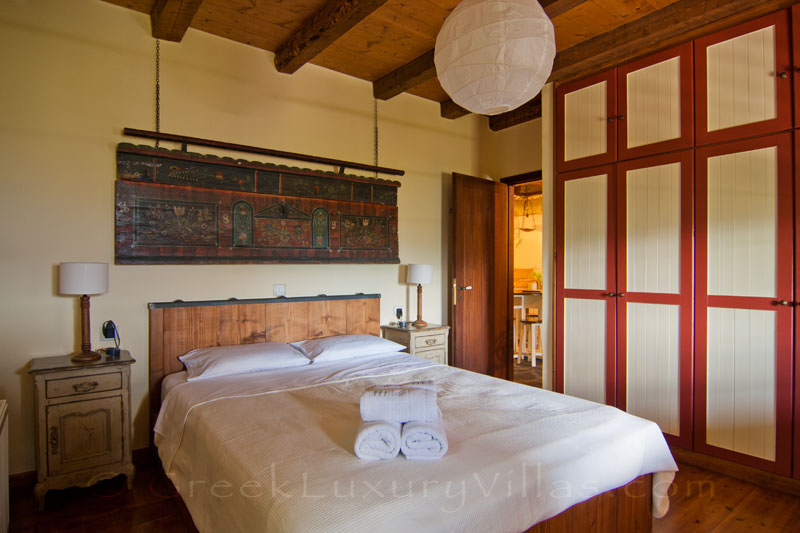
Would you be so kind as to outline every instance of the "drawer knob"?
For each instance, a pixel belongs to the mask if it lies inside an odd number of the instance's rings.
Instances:
[[[427,345],[432,345],[436,344],[436,339],[430,338],[432,339],[426,339],[426,341],[425,341]]]
[[[58,451],[59,441],[58,434],[58,430],[57,426],[52,426],[50,429],[50,439],[51,455],[57,455]]]
[[[92,391],[100,384],[96,380],[91,382],[85,382],[72,385],[75,392],[83,393]]]

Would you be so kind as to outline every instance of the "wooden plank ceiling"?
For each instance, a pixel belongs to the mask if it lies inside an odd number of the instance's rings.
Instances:
[[[385,100],[405,92],[440,103],[441,115],[446,118],[456,118],[469,113],[450,100],[436,78],[432,55],[436,36],[445,19],[460,0],[104,0],[111,3],[151,15],[153,37],[179,42],[189,27],[275,53],[275,69],[291,74],[308,62],[371,82],[375,97]],[[539,0],[554,23],[558,51],[550,80],[559,83],[575,80],[755,17],[792,5],[798,0]],[[517,110],[491,117],[488,123],[494,131],[541,117],[541,103],[538,97]]]

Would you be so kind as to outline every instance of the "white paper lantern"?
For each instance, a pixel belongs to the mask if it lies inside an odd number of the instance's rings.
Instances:
[[[556,52],[553,25],[540,5],[534,0],[463,0],[446,19],[437,37],[434,58],[438,77],[442,86],[455,103],[474,113],[494,115],[513,110],[535,97],[540,91],[550,74]]]

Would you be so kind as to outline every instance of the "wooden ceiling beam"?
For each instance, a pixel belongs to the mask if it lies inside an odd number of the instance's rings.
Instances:
[[[373,94],[376,99],[387,100],[418,85],[423,82],[436,77],[436,72],[434,62],[434,50],[431,49],[412,61],[383,76],[373,83]]]
[[[584,3],[589,0],[541,0],[540,4],[548,16],[548,17],[552,19]]]
[[[559,52],[556,56],[550,80],[562,83],[586,77],[668,48],[720,30],[736,24],[793,5],[797,0],[682,0],[622,26]]]
[[[542,114],[542,108],[541,93],[515,110],[489,117],[489,126],[492,131],[497,131],[526,122],[540,118]]]
[[[470,114],[470,112],[457,104],[450,99],[440,102],[440,113],[442,118],[453,119],[459,118],[466,115]]]
[[[176,42],[180,42],[184,36],[200,6],[204,0],[157,0],[153,6],[151,13],[151,31],[154,38]]]
[[[304,64],[310,61],[349,30],[384,4],[387,0],[332,0],[307,23],[275,51],[275,64],[278,71],[285,73],[293,73]]]

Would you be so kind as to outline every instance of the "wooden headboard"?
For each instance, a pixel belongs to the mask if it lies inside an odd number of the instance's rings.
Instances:
[[[353,295],[235,300],[197,301],[180,301],[149,304],[149,370],[150,422],[152,428],[160,407],[162,379],[167,375],[184,369],[178,357],[193,349],[212,346],[248,344],[271,341],[288,342],[345,334],[365,334],[380,335],[380,294],[357,294]]]

